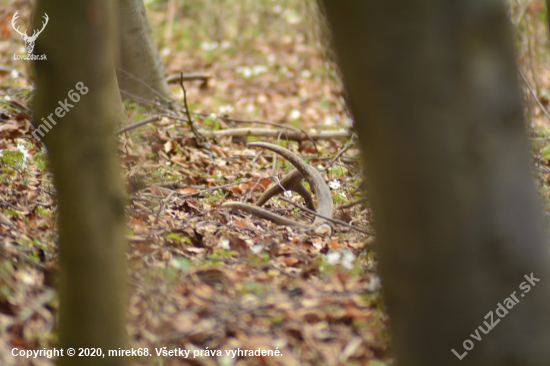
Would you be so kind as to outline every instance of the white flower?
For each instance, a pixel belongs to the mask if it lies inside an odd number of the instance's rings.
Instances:
[[[301,72],[301,77],[304,78],[310,78],[312,74],[311,73],[310,71],[306,69]]]
[[[222,106],[219,108],[220,112],[220,114],[224,114],[229,111],[231,110],[232,106],[228,105],[224,106]]]
[[[257,244],[258,245],[253,245],[251,248],[251,250],[254,254],[259,255],[263,250],[263,245]]]
[[[26,162],[30,155],[28,151],[25,146],[21,143],[20,142],[17,146],[18,150],[22,153],[23,157],[23,161],[22,166],[24,167],[26,166]]]
[[[216,42],[212,42],[210,43],[206,42],[202,42],[201,47],[203,49],[207,51],[210,51],[215,49],[218,48],[219,44]]]
[[[226,49],[231,47],[231,43],[228,41],[223,41],[221,44],[221,48]]]
[[[19,75],[18,71],[14,69],[11,72],[11,77],[13,78],[17,78]]]
[[[225,238],[222,238],[220,241],[220,246],[225,250],[230,250],[230,243],[229,239]]]
[[[353,263],[356,258],[356,257],[351,251],[347,250],[346,249],[343,253],[343,256],[341,261],[341,265],[347,269],[349,270],[353,269]]]
[[[290,198],[292,197],[292,191],[288,190],[285,190],[284,195],[285,197]]]
[[[258,75],[267,72],[267,67],[264,65],[255,65],[252,71],[254,75]]]
[[[252,72],[248,67],[244,69],[243,76],[246,78],[250,78],[252,76]]]
[[[288,11],[285,11],[284,15],[288,24],[293,25],[298,24],[301,20],[300,16],[298,14],[291,10],[286,10]]]
[[[349,270],[353,269],[353,263],[356,257],[351,251],[347,250],[341,251],[332,251],[326,254],[326,259],[328,264],[332,265],[336,265],[340,264],[345,268]]]
[[[291,113],[290,116],[290,117],[292,120],[296,120],[300,118],[301,114],[299,110],[294,109]]]
[[[340,252],[332,251],[327,254],[326,255],[326,259],[328,264],[332,265],[336,265],[340,262],[341,254]]]
[[[330,181],[329,184],[328,184],[331,189],[336,190],[340,188],[341,186],[340,182],[336,180],[332,180],[334,181]]]
[[[380,279],[378,276],[374,275],[369,278],[369,282],[366,287],[366,290],[370,292],[373,292],[380,289],[381,285]]]
[[[353,125],[353,120],[350,118],[346,116],[345,118],[344,116],[343,122],[344,126],[348,127],[352,127]]]

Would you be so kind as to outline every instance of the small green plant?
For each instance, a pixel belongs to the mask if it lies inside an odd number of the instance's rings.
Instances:
[[[179,256],[174,256],[170,262],[171,267],[175,268],[186,273],[190,270],[192,264],[190,260],[186,258]]]
[[[219,129],[220,127],[217,116],[216,116],[213,114],[212,114],[205,119],[203,123],[205,127],[206,127],[214,131],[220,130]]]
[[[46,153],[44,146],[40,152],[34,154],[33,159],[39,171],[43,172],[47,170],[49,167],[49,161],[47,155],[47,151]]]
[[[332,191],[332,195],[334,202],[344,204],[349,203],[349,199],[346,197],[345,193],[341,193],[336,191]]]
[[[154,172],[153,172],[152,176],[155,178],[164,179],[166,173],[164,169],[159,169]]]
[[[187,237],[186,236],[182,236],[176,233],[171,233],[165,236],[165,238],[169,240],[174,241],[179,244],[184,243],[191,244],[191,240]]]
[[[334,166],[330,168],[330,174],[333,176],[337,177],[341,177],[345,176],[348,172],[347,168],[335,165],[336,166]]]
[[[19,150],[12,151],[8,150],[2,150],[0,153],[0,166],[4,169],[12,172],[15,170],[23,169],[26,165],[26,160],[24,154]]]
[[[211,256],[211,258],[215,261],[210,261],[211,264],[217,263],[219,262],[214,260],[219,259],[228,259],[238,255],[238,252],[231,250],[219,249],[215,249],[217,250],[214,250]]]
[[[53,216],[53,212],[49,209],[44,208],[40,206],[37,206],[36,211],[39,215],[44,216],[52,217]]]
[[[208,193],[208,192],[204,194],[204,200],[209,203],[217,204],[221,201],[225,201],[227,194],[228,196],[228,192],[223,193],[218,191],[213,191],[212,193]]]

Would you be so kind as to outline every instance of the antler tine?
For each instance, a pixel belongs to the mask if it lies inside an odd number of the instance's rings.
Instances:
[[[19,32],[19,27],[16,27],[16,21],[19,16],[18,13],[18,11],[16,11],[16,12],[12,18],[12,26],[16,32],[25,37],[28,37],[27,32],[26,34],[27,28],[23,34],[20,30]]]
[[[34,30],[33,33],[33,35],[29,38],[31,38],[35,39],[45,28],[48,22],[49,18],[47,14],[45,12],[45,15],[43,17],[45,18],[45,22],[43,22],[43,26],[41,30],[39,31]]]

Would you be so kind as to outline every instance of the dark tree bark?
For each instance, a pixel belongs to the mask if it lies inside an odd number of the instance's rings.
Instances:
[[[395,1],[346,1],[324,0],[325,6],[359,135],[377,228],[381,278],[391,320],[395,350],[399,365],[499,365],[538,366],[550,364],[550,262],[540,207],[530,166],[529,147],[525,132],[510,29],[503,2],[491,0]],[[514,292],[519,302],[500,319],[496,310]],[[521,286],[531,274],[540,281],[527,293]],[[488,312],[501,321],[486,335],[479,328],[492,323]],[[463,357],[461,361],[451,350]]]
[[[60,300],[59,347],[66,351],[70,348],[102,348],[103,352],[127,347],[125,325],[125,273],[124,202],[114,131],[120,99],[116,86],[114,74],[112,8],[108,0],[38,0],[35,23],[40,24],[42,14],[47,13],[51,22],[37,40],[34,54],[46,54],[48,60],[35,62],[37,77],[37,92],[33,104],[35,126],[45,133],[42,138],[47,146],[55,183],[58,192],[60,244],[60,275],[59,294]],[[66,355],[58,359],[58,365],[125,365],[124,357],[70,357]]]
[[[152,101],[158,99],[162,102],[166,102],[170,97],[170,92],[166,81],[165,70],[147,20],[146,10],[142,0],[117,0],[118,12],[118,21],[120,52],[117,74],[119,86],[122,92],[127,92],[146,100]],[[124,99],[133,99],[127,94],[122,93]]]

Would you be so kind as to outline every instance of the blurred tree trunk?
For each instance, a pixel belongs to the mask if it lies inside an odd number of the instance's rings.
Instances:
[[[120,90],[150,101],[157,99],[165,103],[170,97],[170,92],[166,81],[165,70],[147,20],[146,10],[142,0],[117,0],[118,12],[118,24],[120,51],[117,74]],[[134,100],[129,95],[122,93],[124,99]]]
[[[533,366],[550,365],[550,262],[540,207],[530,166],[529,146],[525,131],[509,23],[502,1],[487,0],[399,1],[346,1],[324,0],[362,149],[378,235],[377,244],[382,282],[390,316],[398,365],[502,365]],[[496,309],[514,292],[519,301],[501,320]],[[531,274],[541,282],[531,279],[536,286],[527,293],[520,286]],[[486,335],[478,327],[488,330],[487,324],[495,327]]]
[[[112,19],[113,10],[108,0],[37,0],[35,23],[40,25],[44,13],[48,14],[51,22],[37,40],[35,50],[36,55],[47,54],[47,61],[35,61],[37,77],[37,92],[33,103],[35,128],[49,121],[49,129],[42,138],[47,146],[58,194],[60,242],[60,272],[59,291],[60,301],[59,348],[101,348],[105,352],[110,349],[126,348],[125,311],[125,275],[124,202],[119,164],[113,132],[117,118],[117,110],[121,103],[114,77],[113,51],[114,29]],[[124,357],[65,357],[58,358],[58,365],[125,365]]]

